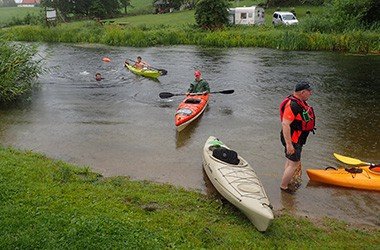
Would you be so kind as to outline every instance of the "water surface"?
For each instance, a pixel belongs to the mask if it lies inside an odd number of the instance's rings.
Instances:
[[[202,168],[202,148],[208,137],[214,135],[235,150],[251,164],[261,178],[272,204],[276,210],[285,208],[296,213],[314,217],[330,216],[348,221],[380,226],[380,193],[327,186],[309,182],[305,172],[306,168],[324,168],[328,166],[343,166],[332,157],[334,152],[372,162],[380,163],[380,107],[377,102],[380,91],[380,57],[318,52],[288,52],[256,48],[210,49],[188,46],[141,48],[118,48],[95,45],[40,45],[40,52],[51,72],[40,77],[41,88],[33,95],[30,103],[0,111],[0,137],[2,144],[35,151],[73,163],[88,166],[106,176],[122,175],[159,182],[165,182],[207,193],[205,178]],[[296,195],[281,194],[279,187],[284,163],[283,149],[279,141],[280,124],[278,106],[285,96],[291,93],[293,87],[300,79],[306,79],[314,83],[314,92],[309,103],[314,106],[317,116],[317,133],[310,136],[303,152],[303,185]],[[181,133],[177,133],[174,126],[174,112],[182,98],[161,99],[157,96],[161,92],[185,93],[192,79],[194,69],[200,69],[213,91],[234,89],[236,93],[229,95],[216,94],[212,96],[208,107],[203,115]],[[134,75],[123,68],[125,58],[135,58],[138,54],[155,67],[167,69],[169,73],[155,81]],[[99,71],[105,79],[100,82],[95,81],[94,74]],[[104,55],[112,59],[110,63],[101,62]]]

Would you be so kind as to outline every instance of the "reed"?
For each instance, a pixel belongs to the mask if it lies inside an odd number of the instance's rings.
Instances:
[[[301,27],[279,27],[265,26],[259,27],[255,26],[247,27],[228,27],[224,29],[212,32],[201,30],[193,26],[189,25],[168,26],[163,24],[152,26],[141,25],[137,26],[122,25],[112,24],[103,26],[94,21],[87,21],[70,24],[63,24],[56,27],[50,28],[39,26],[19,26],[1,30],[0,32],[7,40],[50,42],[81,43],[100,43],[115,46],[122,46],[145,47],[161,45],[176,45],[180,44],[191,45],[197,45],[215,47],[264,47],[285,50],[339,51],[357,53],[364,53],[380,51],[380,44],[379,33],[375,30],[363,30],[341,33],[322,33],[318,31],[311,32],[307,32]]]
[[[0,73],[1,77],[0,90],[0,104],[6,104],[16,100],[30,92],[34,88],[36,84],[35,80],[37,77],[43,70],[41,66],[41,60],[37,60],[34,58],[36,53],[36,48],[30,47],[23,45],[16,45],[18,44],[11,45],[1,42],[0,45]]]

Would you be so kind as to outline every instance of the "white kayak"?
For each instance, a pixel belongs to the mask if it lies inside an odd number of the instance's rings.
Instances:
[[[252,167],[241,157],[233,151],[232,151],[218,139],[212,136],[210,136],[205,144],[203,152],[203,167],[210,180],[219,193],[244,213],[259,231],[266,231],[271,222],[274,218],[272,208],[263,186]]]

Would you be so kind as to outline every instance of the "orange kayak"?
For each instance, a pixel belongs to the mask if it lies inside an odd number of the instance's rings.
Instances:
[[[324,170],[316,169],[307,169],[307,174],[311,180],[333,185],[346,187],[351,188],[379,191],[380,191],[380,172],[377,172],[367,166],[368,167],[352,168],[344,168],[338,169],[332,168],[328,168]]]
[[[202,114],[206,107],[209,99],[209,94],[201,94],[199,95],[187,95],[185,99],[180,103],[176,111],[175,116],[175,125],[178,132],[183,130],[186,126],[196,119]]]

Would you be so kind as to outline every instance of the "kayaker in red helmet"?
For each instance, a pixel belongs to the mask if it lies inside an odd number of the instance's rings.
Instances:
[[[285,149],[285,155],[287,159],[285,163],[285,167],[280,188],[283,191],[290,193],[295,191],[291,189],[288,186],[292,179],[297,174],[299,174],[299,179],[302,172],[301,167],[301,155],[302,149],[310,132],[314,132],[315,126],[315,115],[312,107],[307,104],[306,102],[312,94],[312,88],[308,82],[302,81],[296,85],[293,94],[284,99],[280,105],[280,117],[282,126],[281,135],[281,141]]]
[[[195,78],[194,82],[190,84],[190,88],[188,90],[188,94],[191,93],[209,93],[210,91],[209,85],[208,82],[203,79],[202,80],[202,75],[200,71],[198,70],[197,69],[194,73]]]

